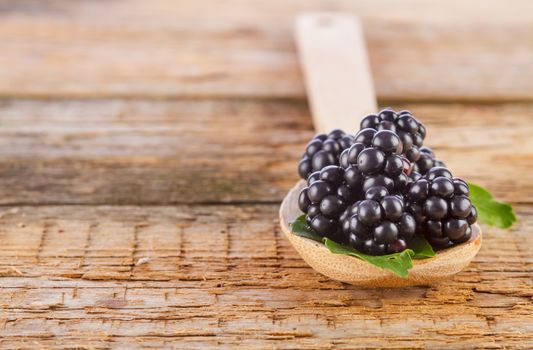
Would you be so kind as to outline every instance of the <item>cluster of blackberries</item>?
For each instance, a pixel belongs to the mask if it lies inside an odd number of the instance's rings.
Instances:
[[[420,152],[419,148],[422,147],[426,132],[425,126],[421,123],[408,111],[404,110],[397,113],[391,109],[384,109],[376,115],[372,114],[367,116],[361,121],[360,128],[362,129],[369,128],[377,130],[389,130],[397,134],[401,140],[402,144],[401,152],[409,161],[414,162],[418,160],[420,156]]]
[[[410,168],[410,163],[405,157],[400,155],[402,146],[399,136],[392,131],[386,130],[377,131],[373,129],[367,128],[359,131],[355,136],[355,143],[348,149],[341,153],[340,160],[340,166],[346,170],[345,177],[346,184],[357,194],[361,197],[370,187],[383,186],[390,192],[400,193],[407,186],[409,179],[405,171]]]
[[[468,198],[468,187],[465,182],[452,176],[441,161],[436,159],[432,150],[422,146],[426,133],[425,127],[406,110],[398,113],[386,108],[377,114],[365,117],[361,123],[361,130],[354,135],[347,134],[340,130],[333,130],[330,134],[318,134],[308,144],[298,167],[299,176],[307,180],[307,186],[299,194],[299,208],[305,213],[308,225],[317,233],[371,255],[383,255],[402,251],[408,247],[415,234],[424,235],[435,248],[442,248],[467,241],[473,232],[471,226],[476,220],[476,210]]]
[[[477,211],[470,201],[468,185],[463,180],[453,177],[450,171],[444,167],[433,167],[422,177],[412,183],[407,193],[409,209],[414,215],[419,233],[424,235],[432,245],[438,248],[444,248],[456,243],[461,243],[470,239],[472,232],[471,225],[477,221]]]
[[[307,145],[305,151],[299,163],[298,168],[299,176],[303,179],[307,179],[312,172],[319,171],[329,165],[338,165],[341,152],[350,147],[354,142],[354,137],[339,129],[335,129],[328,134],[317,134]]]
[[[372,255],[380,255],[399,252],[407,248],[407,243],[413,238],[416,228],[416,223],[414,217],[409,213],[405,209],[403,198],[401,195],[390,195],[387,189],[382,186],[376,186],[368,189],[365,193],[364,199],[356,202],[344,211],[340,218],[342,231],[347,238],[350,245],[360,251]]]

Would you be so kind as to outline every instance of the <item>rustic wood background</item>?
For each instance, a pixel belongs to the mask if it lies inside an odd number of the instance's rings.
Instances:
[[[335,0],[261,1],[60,1],[0,0],[0,277],[0,347],[7,348],[231,348],[239,346],[247,349],[452,348],[533,349],[533,95],[533,4],[529,1],[442,0],[376,1]],[[340,10],[358,13],[363,21],[380,105],[410,109],[429,126],[428,142],[457,174],[488,187],[496,196],[514,204],[521,222],[508,232],[484,226],[484,245],[472,265],[446,284],[391,290],[365,290],[330,280],[310,270],[280,234],[276,215],[280,200],[297,178],[294,165],[313,131],[292,38],[292,21],[298,10]]]

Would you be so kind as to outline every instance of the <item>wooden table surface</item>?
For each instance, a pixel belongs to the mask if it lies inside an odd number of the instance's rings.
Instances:
[[[533,349],[533,39],[533,4],[529,1],[352,1],[170,1],[1,1],[0,6],[0,241],[0,348],[168,348],[323,349],[374,348],[448,348]],[[472,264],[449,282],[427,287],[396,289],[363,289],[335,282],[314,272],[299,257],[278,229],[277,211],[284,194],[297,179],[296,162],[313,131],[292,37],[292,19],[299,10],[343,10],[362,16],[380,105],[411,109],[429,128],[428,142],[457,175],[481,184],[515,206],[520,222],[510,232],[484,226],[484,245]]]

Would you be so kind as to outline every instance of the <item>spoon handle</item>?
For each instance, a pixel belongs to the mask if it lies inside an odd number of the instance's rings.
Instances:
[[[352,134],[359,129],[359,120],[366,115],[377,111],[376,100],[366,47],[360,23],[355,16],[341,13],[310,13],[299,15],[296,20],[295,31],[300,63],[303,70],[314,125],[317,132],[328,132],[335,128],[339,128]]]

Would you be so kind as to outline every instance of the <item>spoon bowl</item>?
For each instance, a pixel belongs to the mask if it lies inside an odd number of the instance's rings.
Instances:
[[[477,223],[472,226],[472,235],[469,241],[437,252],[435,257],[413,261],[413,268],[409,270],[409,278],[402,278],[387,270],[381,269],[352,256],[331,253],[324,244],[292,234],[289,224],[302,214],[298,206],[298,196],[301,189],[305,187],[305,181],[300,181],[292,188],[284,199],[279,212],[282,231],[302,258],[316,271],[332,279],[351,284],[368,287],[398,287],[420,285],[428,285],[439,281],[448,279],[453,275],[459,272],[468,265],[480,249],[482,237],[481,229]]]

